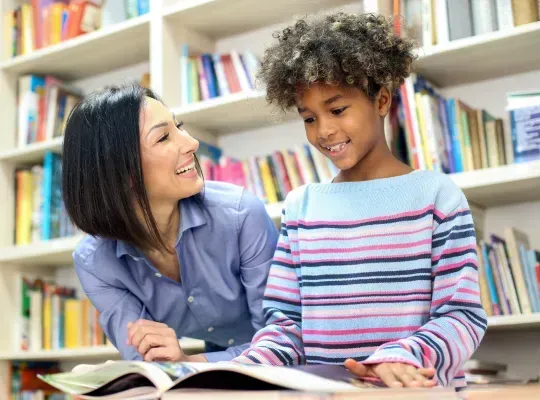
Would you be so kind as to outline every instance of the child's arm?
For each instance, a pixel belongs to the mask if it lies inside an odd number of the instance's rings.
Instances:
[[[298,268],[293,259],[286,223],[287,219],[284,211],[282,216],[281,231],[278,243],[268,278],[263,303],[263,309],[266,320],[266,326],[254,335],[251,347],[232,361],[243,363],[258,363],[276,365],[287,365],[302,364],[305,358],[301,332],[301,310],[300,293],[297,274]]]
[[[460,191],[450,196],[453,200],[451,207],[446,207],[452,211],[445,215],[435,210],[434,218],[438,223],[433,232],[432,241],[432,260],[433,288],[429,321],[410,337],[385,344],[378,348],[363,364],[400,363],[412,365],[418,368],[435,368],[436,372],[435,377],[440,385],[448,386],[454,378],[462,378],[461,371],[462,366],[470,357],[479,345],[487,327],[486,315],[480,304],[475,233],[472,217],[465,196]]]

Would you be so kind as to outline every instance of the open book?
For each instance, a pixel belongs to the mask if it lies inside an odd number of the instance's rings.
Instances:
[[[194,389],[237,390],[293,390],[326,393],[356,391],[373,385],[361,381],[343,367],[327,365],[313,365],[294,367],[275,367],[259,365],[243,365],[232,363],[152,363],[137,361],[119,361],[99,365],[89,370],[80,372],[75,371],[48,375],[38,375],[42,380],[68,394],[77,395],[82,399],[158,399],[166,392],[171,390]]]

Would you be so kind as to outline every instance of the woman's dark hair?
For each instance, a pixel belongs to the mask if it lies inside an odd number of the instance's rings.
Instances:
[[[394,32],[392,19],[386,19],[382,16],[373,14],[358,14],[341,12],[328,15],[323,14],[297,20],[295,24],[273,35],[279,41],[265,50],[258,76],[266,88],[268,102],[286,110],[295,105],[297,93],[313,83],[318,82],[356,86],[373,101],[381,87],[385,86],[391,91],[397,89],[409,75],[411,63],[416,57],[413,50],[415,44],[412,40],[398,37]]]
[[[142,249],[168,249],[160,233],[152,213],[144,184],[140,151],[139,124],[140,112],[147,97],[162,101],[152,90],[133,84],[109,86],[88,95],[76,105],[70,114],[66,125],[63,149],[62,188],[62,195],[68,215],[76,226],[84,232],[94,236],[125,241]],[[143,224],[135,212],[135,205],[139,206],[144,219]],[[203,176],[196,158],[197,171]]]

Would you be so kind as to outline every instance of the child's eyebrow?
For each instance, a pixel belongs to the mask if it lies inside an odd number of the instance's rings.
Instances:
[[[328,105],[334,102],[343,97],[341,94],[338,94],[330,98],[325,100],[324,103],[326,105]]]

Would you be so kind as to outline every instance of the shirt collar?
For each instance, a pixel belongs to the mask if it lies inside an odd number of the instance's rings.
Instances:
[[[190,229],[204,225],[207,223],[206,217],[203,212],[202,206],[196,198],[190,197],[179,201],[179,206],[181,218],[178,235],[177,244],[184,232]],[[139,256],[135,248],[129,244],[119,239],[116,246],[116,255],[118,259],[124,255],[129,255],[135,258]]]

